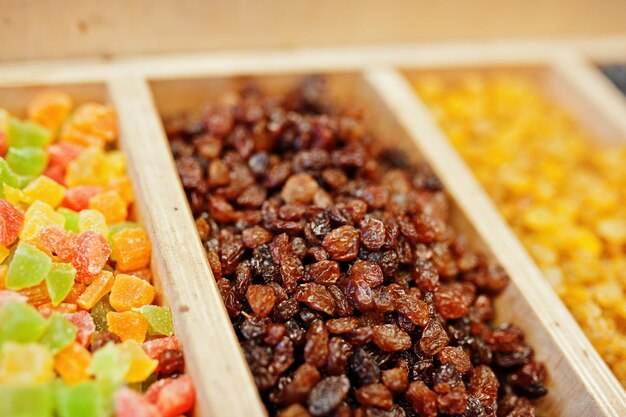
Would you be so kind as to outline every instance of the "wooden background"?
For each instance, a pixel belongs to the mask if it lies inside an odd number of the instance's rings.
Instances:
[[[122,55],[188,52],[265,47],[317,47],[321,46],[492,39],[497,38],[543,38],[585,36],[606,36],[626,33],[626,0],[311,0],[8,0],[0,0],[0,61],[12,61],[72,57],[105,57]]]

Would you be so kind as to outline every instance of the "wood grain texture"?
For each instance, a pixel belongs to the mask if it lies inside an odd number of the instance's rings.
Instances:
[[[152,54],[267,47],[283,48],[384,43],[542,37],[611,35],[625,33],[626,3],[621,0],[506,0],[439,0],[435,2],[426,0],[339,0],[268,0],[261,2],[246,0],[110,0],[105,3],[97,0],[66,1],[60,0],[1,0],[0,5],[0,60],[30,60],[34,59]]]
[[[512,319],[526,329],[528,338],[536,348],[537,356],[546,362],[550,371],[551,394],[543,399],[542,404],[547,415],[580,415],[582,409],[585,415],[626,416],[626,393],[584,335],[567,309],[543,277],[540,271],[504,220],[462,159],[452,147],[425,105],[413,92],[407,80],[398,72],[384,69],[368,73],[368,78],[393,108],[397,116],[430,162],[469,221],[510,275],[513,286],[496,302],[499,319]]]
[[[154,250],[153,264],[162,278],[163,290],[172,310],[174,324],[178,335],[184,345],[188,370],[197,385],[198,415],[203,417],[228,416],[262,417],[265,412],[248,368],[246,364],[208,264],[172,160],[170,156],[166,138],[154,107],[147,84],[143,79],[130,77],[110,80],[109,89],[113,103],[117,110],[123,139],[121,146],[128,159],[129,172],[135,186],[137,203],[153,242]]]

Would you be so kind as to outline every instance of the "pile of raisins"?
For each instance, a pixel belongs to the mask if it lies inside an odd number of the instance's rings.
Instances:
[[[535,360],[520,328],[508,323],[494,327],[492,299],[508,285],[507,272],[484,255],[472,250],[464,237],[450,226],[449,202],[437,177],[425,163],[413,164],[402,150],[385,148],[369,133],[362,108],[337,107],[329,99],[324,78],[312,77],[284,96],[269,96],[250,86],[221,104],[165,121],[172,152],[214,275],[256,383],[270,414],[283,417],[328,416],[338,417],[535,416],[530,399],[546,395],[546,369]]]

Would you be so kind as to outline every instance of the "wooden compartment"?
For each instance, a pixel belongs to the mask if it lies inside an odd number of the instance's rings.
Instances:
[[[332,96],[339,102],[355,102],[363,104],[368,110],[369,121],[375,134],[387,143],[395,143],[415,159],[423,157],[435,167],[446,185],[450,196],[455,204],[453,210],[453,223],[470,237],[473,245],[493,254],[506,268],[513,279],[510,285],[497,301],[497,321],[513,321],[525,330],[531,345],[536,348],[537,357],[547,364],[550,374],[549,387],[551,392],[537,403],[540,415],[575,415],[582,410],[586,410],[586,415],[623,415],[624,409],[618,398],[610,399],[610,392],[604,398],[589,388],[591,378],[603,383],[605,369],[598,371],[594,362],[587,359],[584,352],[564,353],[563,347],[568,341],[559,339],[567,335],[553,331],[562,327],[571,328],[571,318],[563,321],[561,317],[550,314],[549,308],[552,302],[560,302],[553,293],[549,298],[542,295],[544,288],[525,283],[525,271],[518,265],[519,259],[511,260],[509,255],[503,254],[503,249],[516,244],[512,235],[484,237],[493,231],[483,226],[492,222],[494,214],[480,211],[479,207],[468,205],[467,201],[472,199],[476,186],[463,188],[460,181],[465,173],[454,164],[448,164],[447,156],[433,152],[431,145],[435,140],[427,130],[417,132],[405,123],[405,119],[414,117],[411,110],[402,111],[403,101],[402,94],[413,94],[404,84],[392,82],[397,74],[380,71],[368,73],[336,73],[327,75]],[[269,93],[283,91],[301,79],[301,75],[266,75],[249,78],[197,78],[154,80],[151,84],[157,109],[165,116],[188,110],[196,110],[205,103],[217,100],[224,93],[240,88],[244,82],[251,80]],[[188,245],[201,246],[198,239]]]
[[[600,400],[607,408],[606,412],[612,415],[623,415],[626,405],[626,392],[588,340],[565,306],[543,277],[542,273],[475,178],[471,171],[450,143],[427,106],[413,89],[410,81],[426,76],[435,75],[446,81],[453,81],[464,75],[471,74],[487,75],[508,74],[522,77],[538,85],[550,99],[570,113],[588,135],[601,145],[622,143],[626,142],[626,130],[623,122],[626,118],[626,107],[622,107],[623,97],[617,96],[596,68],[585,60],[571,57],[557,59],[544,65],[502,65],[446,67],[421,67],[417,69],[404,69],[400,72],[390,70],[377,72],[374,77],[381,93],[386,95],[389,101],[396,104],[397,113],[405,126],[411,130],[433,156],[437,170],[443,178],[451,193],[457,193],[459,203],[467,208],[468,216],[473,219],[497,257],[511,271],[511,275],[525,296],[532,294],[532,304],[541,312],[541,318],[554,337],[561,349],[576,368],[588,368],[589,373],[584,371],[583,382]],[[569,381],[561,381],[565,386]]]
[[[471,236],[473,244],[488,251],[506,268],[513,281],[497,302],[497,321],[512,320],[524,329],[530,343],[549,368],[549,395],[538,402],[539,415],[626,416],[626,398],[623,390],[547,283],[429,114],[397,67],[451,72],[469,67],[507,66],[511,70],[521,70],[545,83],[559,97],[578,103],[571,109],[589,129],[605,141],[626,137],[626,116],[604,92],[607,87],[591,62],[606,62],[625,58],[626,37],[538,42],[531,41],[408,45],[390,45],[386,47],[318,50],[293,50],[124,58],[7,64],[0,67],[0,105],[19,114],[36,91],[51,86],[62,88],[80,102],[92,100],[113,102],[120,122],[120,146],[128,158],[128,171],[136,191],[136,210],[153,242],[153,265],[161,293],[171,307],[176,331],[184,348],[189,372],[197,386],[197,415],[259,417],[266,414],[219,296],[171,157],[159,114],[191,110],[242,84],[241,75],[248,75],[272,92],[291,86],[307,72],[329,73],[330,86],[338,101],[355,100],[369,108],[371,128],[383,139],[396,142],[414,156],[421,155],[435,168],[454,204],[454,224]]]

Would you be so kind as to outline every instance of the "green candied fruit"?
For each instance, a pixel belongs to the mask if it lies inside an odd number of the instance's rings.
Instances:
[[[52,417],[54,408],[54,393],[51,384],[35,384],[31,385],[11,386],[0,386],[0,416],[15,417]]]
[[[80,232],[78,224],[79,222],[79,213],[73,210],[63,207],[57,208],[57,212],[65,217],[65,229],[76,233]]]
[[[97,417],[101,416],[102,407],[99,386],[95,381],[87,381],[73,386],[69,386],[62,384],[57,384],[56,397],[56,406],[58,417]]]
[[[52,263],[50,257],[29,243],[21,243],[18,247],[9,266],[5,284],[8,289],[14,290],[18,290],[31,287],[40,283],[47,276],[50,271]]]
[[[48,157],[44,149],[33,147],[12,148],[7,151],[6,160],[13,171],[18,174],[28,176],[36,176],[41,175],[47,166]]]
[[[9,303],[0,308],[0,343],[11,340],[20,343],[34,342],[40,339],[46,330],[48,323],[35,308],[29,305],[20,303]]]
[[[42,126],[31,121],[22,121],[16,118],[12,117],[9,122],[8,135],[8,147],[24,147],[28,146],[41,148],[48,144],[51,140],[52,136],[48,130]]]
[[[109,302],[109,297],[110,296],[106,295],[92,308],[91,313],[97,331],[103,331],[108,330],[108,327],[106,317],[108,313],[114,311],[112,307]]]
[[[52,354],[55,355],[63,349],[68,346],[76,339],[77,329],[74,325],[64,318],[62,314],[58,312],[54,312],[50,317],[48,321],[48,327],[39,341],[39,343],[47,346]]]
[[[52,305],[55,306],[59,305],[68,295],[74,283],[76,272],[75,268],[70,263],[53,263],[45,279]]]
[[[11,168],[8,163],[4,158],[0,158],[0,181],[12,187],[16,188],[20,188],[21,182],[22,182],[20,178]]]
[[[168,307],[164,307],[153,305],[145,305],[138,308],[133,308],[132,310],[144,316],[148,323],[148,335],[157,335],[172,336],[174,332],[172,321],[171,311]]]
[[[88,370],[89,374],[95,375],[102,401],[102,409],[104,415],[109,415],[113,407],[113,398],[114,394],[124,382],[124,378],[130,369],[130,358],[119,350],[114,343],[110,342],[102,348],[98,349],[93,355]]]

